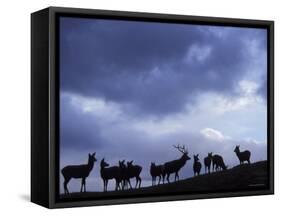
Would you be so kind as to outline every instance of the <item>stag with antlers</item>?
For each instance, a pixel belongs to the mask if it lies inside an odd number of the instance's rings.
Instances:
[[[185,165],[187,160],[190,160],[190,157],[188,156],[188,152],[184,145],[182,146],[181,146],[178,144],[177,146],[173,145],[174,149],[175,148],[182,153],[182,155],[179,159],[167,162],[164,164],[163,177],[162,175],[163,182],[164,184],[165,178],[166,175],[167,182],[170,183],[169,179],[170,175],[171,174],[175,173],[175,181],[178,180],[179,180],[179,175],[178,173],[183,166]]]

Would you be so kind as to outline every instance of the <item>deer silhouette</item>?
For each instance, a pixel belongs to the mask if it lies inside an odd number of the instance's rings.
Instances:
[[[150,173],[152,177],[152,186],[156,185],[156,180],[158,176],[159,178],[158,184],[159,186],[161,179],[162,174],[163,176],[164,166],[162,165],[156,165],[155,163],[151,163],[150,169]]]
[[[119,161],[119,167],[121,171],[121,176],[122,190],[127,189],[128,189],[128,183],[130,186],[130,188],[132,188],[130,183],[129,180],[128,173],[128,169],[125,163],[125,160],[121,160],[123,161]]]
[[[206,174],[208,170],[208,173],[210,173],[211,168],[212,156],[212,152],[207,154],[209,155],[208,156],[204,158],[205,172]]]
[[[245,161],[249,162],[247,163],[250,164],[250,160],[251,152],[247,150],[246,150],[242,152],[240,152],[240,146],[238,146],[240,145],[236,146],[234,151],[236,154],[240,162],[240,164],[243,164],[244,160]]]
[[[219,155],[213,155],[212,159],[213,167],[213,172],[215,168],[215,171],[226,170],[227,168],[227,167],[224,162],[223,159],[223,157]]]
[[[181,168],[185,165],[187,160],[190,160],[190,158],[188,155],[188,151],[186,150],[184,144],[183,146],[177,145],[178,146],[173,145],[174,149],[175,148],[182,153],[182,155],[179,159],[167,162],[164,164],[164,168],[162,176],[163,184],[165,180],[165,176],[167,175],[167,177],[166,178],[168,183],[170,183],[169,179],[170,175],[171,174],[175,173],[175,182],[178,178],[179,181],[179,175],[178,173]]]
[[[130,186],[130,188],[132,188],[131,186],[130,179],[132,178],[136,178],[136,183],[135,188],[140,188],[141,184],[141,180],[142,181],[140,176],[141,170],[142,172],[142,167],[138,165],[133,165],[133,160],[128,162],[127,163],[127,179],[128,183]]]
[[[98,160],[95,157],[95,153],[88,155],[88,162],[87,164],[77,165],[71,165],[64,167],[61,171],[62,174],[64,178],[64,184],[63,182],[64,188],[64,190],[65,194],[69,194],[69,192],[67,186],[68,182],[73,178],[77,179],[81,178],[81,187],[80,192],[82,192],[84,188],[84,192],[86,192],[86,178],[88,177],[94,166],[94,162]]]
[[[112,179],[115,179],[115,190],[118,190],[120,188],[121,176],[121,169],[117,166],[115,166],[109,167],[109,165],[106,161],[105,163],[105,159],[103,158],[100,163],[100,174],[103,181],[104,187],[104,192],[108,191],[107,190],[108,185],[108,181]]]
[[[194,176],[195,176],[197,175],[195,174],[200,175],[201,168],[202,166],[200,161],[199,160],[199,154],[195,155],[194,156],[194,162],[193,166]]]

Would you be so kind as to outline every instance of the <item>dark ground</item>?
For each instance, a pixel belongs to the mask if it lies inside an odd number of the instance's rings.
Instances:
[[[224,191],[236,191],[260,189],[267,187],[267,172],[267,161],[261,161],[251,164],[247,164],[239,165],[227,170],[213,173],[209,174],[204,174],[199,176],[193,177],[168,184],[167,183],[156,186],[145,187],[138,189],[119,191],[97,192],[76,193],[72,193],[68,195],[61,195],[61,199],[65,199],[72,198],[70,199],[83,198],[98,198],[126,196],[130,196],[171,194],[186,193],[184,194],[193,193],[215,192]],[[174,175],[170,176],[170,180],[174,179]]]

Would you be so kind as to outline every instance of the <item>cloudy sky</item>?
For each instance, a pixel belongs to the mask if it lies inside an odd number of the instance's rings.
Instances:
[[[72,18],[60,18],[60,75],[61,79],[60,100],[60,126],[61,130],[60,145],[60,167],[71,164],[87,163],[88,152],[96,152],[98,161],[87,181],[88,191],[102,191],[102,181],[100,177],[100,161],[103,157],[111,165],[116,165],[120,159],[131,160],[143,167],[142,176],[143,186],[150,185],[149,167],[151,160],[157,164],[179,158],[182,154],[171,146],[178,143],[185,145],[189,151],[189,155],[198,154],[201,161],[210,152],[223,155],[226,164],[230,167],[237,165],[239,161],[233,151],[236,145],[240,145],[242,150],[247,149],[252,152],[252,161],[266,160],[267,126],[266,90],[267,58],[267,35],[264,29],[177,24]],[[193,157],[180,172],[180,179],[193,175],[192,169]],[[72,180],[69,184],[70,191],[79,190],[80,180]],[[115,184],[110,181],[110,189]]]

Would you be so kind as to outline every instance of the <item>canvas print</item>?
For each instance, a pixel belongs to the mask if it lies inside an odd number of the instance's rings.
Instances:
[[[258,28],[171,23],[60,16],[59,22],[60,130],[59,153],[59,196],[64,199],[73,198],[104,198],[182,194],[196,194],[268,189],[267,113],[267,29]]]

